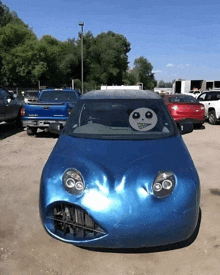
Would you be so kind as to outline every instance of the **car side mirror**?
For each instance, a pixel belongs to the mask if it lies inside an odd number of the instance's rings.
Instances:
[[[186,133],[191,133],[193,130],[193,123],[189,122],[179,122],[177,125],[177,126],[179,130],[181,135],[188,134]]]
[[[51,123],[49,126],[49,132],[60,135],[64,127],[63,124],[59,123]]]

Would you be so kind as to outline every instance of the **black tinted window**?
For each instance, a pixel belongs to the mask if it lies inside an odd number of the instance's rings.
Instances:
[[[206,97],[206,93],[204,93],[198,97],[199,102],[200,101],[204,101]]]
[[[143,100],[112,100],[81,100],[77,102],[66,125],[65,133],[72,136],[90,138],[113,139],[151,139],[164,138],[172,135],[176,132],[172,121],[165,105],[162,100],[157,100],[151,99],[147,100],[141,99]]]
[[[0,98],[10,97],[10,95],[5,89],[1,88],[0,89]]]
[[[75,103],[77,100],[78,99],[76,93],[71,91],[44,91],[41,96],[40,99],[42,101],[57,101],[55,102],[64,101],[69,101]]]
[[[183,95],[181,96],[175,96],[169,97],[169,101],[172,103],[175,103],[182,102],[180,103],[185,102],[183,103],[192,102],[190,103],[198,102],[197,99],[196,99],[192,96],[187,96]]]

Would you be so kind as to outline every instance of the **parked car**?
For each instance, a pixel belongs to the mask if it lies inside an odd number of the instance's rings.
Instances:
[[[135,248],[159,246],[183,241],[191,237],[198,228],[200,217],[199,205],[200,201],[200,184],[198,174],[181,135],[193,131],[192,123],[181,122],[179,130],[174,122],[161,97],[152,91],[134,90],[125,91],[117,90],[100,91],[90,91],[82,96],[76,104],[42,172],[40,188],[40,214],[44,228],[53,238],[82,247],[103,248]],[[56,123],[50,125],[50,130],[58,134],[62,125]]]
[[[38,129],[48,130],[50,124],[54,122],[58,122],[65,126],[65,124],[73,107],[77,101],[79,97],[79,93],[75,90],[67,89],[47,89],[41,91],[38,96],[37,102],[27,102],[21,110],[21,116],[23,127],[27,127],[27,135],[35,135]]]
[[[198,101],[203,103],[205,107],[205,115],[208,120],[210,124],[215,125],[220,118],[220,90],[213,90],[202,93],[198,98]]]
[[[1,86],[0,87],[0,122],[6,121],[4,122],[15,121],[20,121],[20,114],[21,104],[17,98],[17,95],[9,92],[8,90]]]
[[[174,94],[172,95],[164,95],[163,97],[168,108],[173,118],[176,122],[183,121],[191,121],[194,125],[201,126],[205,121],[205,109],[204,105],[200,103],[193,97],[188,95],[182,94]]]

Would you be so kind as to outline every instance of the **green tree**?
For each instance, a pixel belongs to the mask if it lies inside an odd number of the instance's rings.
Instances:
[[[165,82],[162,80],[161,79],[158,83],[158,87],[160,88],[164,88],[165,86]]]
[[[12,16],[11,15],[8,7],[1,2],[3,1],[0,1],[0,27],[7,25],[12,19]]]
[[[30,86],[36,86],[39,79],[42,85],[59,87],[64,86],[71,86],[72,79],[74,79],[76,88],[81,89],[81,39],[80,32],[77,39],[69,39],[63,43],[49,35],[44,36],[38,40],[32,29],[19,18],[15,12],[10,12],[9,8],[0,2],[0,81],[3,85]],[[120,85],[124,84],[133,85],[139,82],[143,83],[145,89],[152,89],[156,84],[152,70],[152,66],[145,57],[140,57],[135,60],[133,69],[128,71],[128,53],[130,50],[130,44],[123,35],[111,31],[104,32],[94,37],[90,31],[83,35],[84,79],[84,90],[98,89],[101,84],[112,85]]]
[[[62,55],[61,53],[60,64],[60,69],[64,77],[63,79],[64,85],[69,86],[72,80],[73,79],[74,79],[76,84],[76,88],[80,88],[81,82],[79,79],[81,78],[80,68],[81,62],[80,55],[80,51],[77,47],[77,43],[75,39],[68,39],[68,40],[62,43],[61,47]],[[77,78],[80,81],[76,81]]]
[[[40,80],[42,85],[44,85],[58,87],[62,86],[65,81],[64,80],[65,75],[61,68],[60,64],[63,57],[62,46],[62,42],[49,35],[44,35],[39,42],[38,48],[39,62],[41,62],[41,65],[38,64],[39,67],[40,65],[40,69],[44,68],[44,70],[41,70],[42,73],[39,79]]]
[[[92,44],[90,50],[91,65],[89,80],[92,81],[98,85],[102,84],[113,85],[111,84],[119,85],[123,85],[123,76],[126,71],[128,67],[128,58],[127,54],[130,50],[130,44],[124,36],[110,31],[104,34],[104,32],[98,35],[93,39]]]
[[[132,74],[134,79],[136,79],[136,83],[139,82],[143,83],[143,88],[152,90],[156,85],[157,82],[156,81],[152,72],[153,68],[152,64],[144,57],[142,56],[140,57],[135,59],[134,63],[134,67],[131,71],[130,73]]]
[[[172,88],[172,83],[170,82],[166,82],[162,80],[159,81],[157,86],[160,88]]]
[[[24,80],[28,79],[31,73],[24,73],[29,71],[31,65],[27,62],[27,56],[29,61],[30,60],[29,56],[32,48],[32,44],[37,43],[37,39],[34,33],[24,24],[18,22],[16,23],[10,23],[0,28],[0,46],[1,50],[0,55],[0,80],[3,84],[8,85],[17,85],[20,83],[24,83]],[[28,81],[29,84],[32,81]],[[24,67],[27,66],[27,68]]]

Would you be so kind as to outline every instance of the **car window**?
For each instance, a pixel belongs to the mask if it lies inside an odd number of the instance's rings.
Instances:
[[[184,96],[175,96],[169,97],[169,102],[174,103],[182,102],[186,103],[189,102],[191,103],[198,102],[197,99],[196,99],[192,96],[188,96],[182,95]]]
[[[213,100],[213,93],[209,92],[211,93],[207,93],[205,100],[209,101]]]
[[[213,93],[212,94],[212,100],[219,100],[220,98],[220,93],[215,92]]]
[[[205,101],[206,93],[204,93],[202,94],[198,97],[199,102],[200,101]]]
[[[176,134],[174,124],[166,107],[162,100],[148,99],[150,100],[133,100],[127,99],[125,100],[79,100],[72,112],[65,129],[65,134],[78,137],[89,138],[114,139],[152,139],[163,138]]]
[[[78,100],[76,93],[72,91],[44,91],[40,97],[40,101],[57,101],[55,102],[64,101],[70,101],[74,103]]]
[[[0,89],[0,98],[10,97],[10,95],[5,89],[1,88]]]

